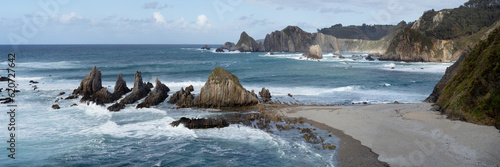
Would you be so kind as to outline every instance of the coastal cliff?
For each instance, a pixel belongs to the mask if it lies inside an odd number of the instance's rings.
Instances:
[[[265,51],[264,47],[262,43],[257,43],[254,38],[250,37],[246,32],[242,32],[239,40],[235,46],[232,46],[231,45],[231,43],[227,42],[226,43],[223,47],[227,47],[231,46],[232,47],[228,50],[232,51],[239,50],[237,51],[244,52],[263,52]]]
[[[497,28],[490,33],[488,38],[480,43],[471,50],[469,54],[460,58],[454,65],[447,69],[446,74],[436,86],[432,94],[425,100],[429,102],[434,102],[441,107],[442,112],[452,119],[456,119],[483,125],[493,125],[500,129],[500,48],[500,28]]]

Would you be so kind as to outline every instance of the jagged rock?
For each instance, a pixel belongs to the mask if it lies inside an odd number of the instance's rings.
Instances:
[[[157,105],[162,102],[168,97],[168,93],[170,90],[167,86],[162,83],[156,77],[155,84],[156,85],[154,88],[145,100],[141,103],[136,106],[136,108],[150,108],[148,107],[153,106]]]
[[[250,37],[246,32],[242,32],[240,36],[240,38],[237,44],[229,50],[238,50],[241,52],[265,52],[265,49],[262,43],[258,43],[253,39],[255,38]]]
[[[217,52],[224,52],[223,47],[221,46],[217,48],[216,51]]]
[[[72,104],[70,107],[79,106],[76,104]]]
[[[131,91],[127,86],[126,82],[123,79],[123,74],[119,73],[121,74],[118,74],[114,89],[114,91],[112,97],[113,101],[119,100],[122,96],[130,92]]]
[[[65,92],[61,92],[57,95],[60,96],[65,94]]]
[[[151,90],[152,84],[149,83],[147,84],[142,81],[141,71],[137,71],[135,75],[134,84],[134,86],[131,93],[124,98],[118,103],[116,103],[108,108],[108,110],[113,111],[119,111],[119,110],[124,108],[125,104],[130,104],[134,103],[143,98],[146,97]]]
[[[185,91],[182,87],[181,90],[175,93],[168,102],[169,103],[173,104],[177,104],[178,108],[187,108],[193,106],[194,96],[190,93],[195,90],[191,84],[188,88],[187,86]]]
[[[238,77],[220,67],[216,67],[212,72],[207,81],[200,91],[200,95],[195,98],[193,106],[203,108],[228,108],[249,106],[253,105],[258,104],[259,101],[256,95],[251,93],[244,88],[239,82]]]
[[[108,90],[107,88],[102,88],[101,90],[97,92],[93,95],[91,96],[90,101],[92,101],[96,103],[97,105],[101,105],[107,103],[111,103],[115,100],[112,99],[112,95]]]
[[[65,98],[65,100],[74,99],[78,98],[78,95],[69,95],[69,96]]]
[[[235,46],[235,44],[231,42],[226,42],[223,47],[223,49],[225,49],[229,50]]]
[[[96,66],[94,66],[92,70],[88,73],[90,74],[84,78],[81,82],[79,87],[73,91],[72,95],[82,95],[85,97],[80,101],[85,101],[90,98],[90,96],[101,90],[103,88],[102,86],[101,75],[101,71],[96,68]]]
[[[308,52],[302,55],[310,59],[321,59],[323,58],[322,53],[322,51],[320,47],[318,46],[320,45],[312,45],[311,47],[310,45]]]
[[[339,55],[340,60],[341,59],[345,59],[346,58],[342,55]]]
[[[206,45],[205,45],[200,49],[209,50],[212,48],[210,46]]]
[[[206,118],[194,119],[190,119],[185,117],[183,117],[178,120],[179,121],[173,121],[171,124],[171,126],[176,127],[180,125],[181,123],[185,125],[184,126],[190,129],[200,129],[217,128],[221,128],[229,126],[229,123],[223,118]]]
[[[52,108],[55,109],[60,109],[59,105],[58,104],[54,104],[53,106],[52,104]]]
[[[260,97],[261,96],[263,103],[267,103],[267,102],[271,101],[271,95],[268,89],[262,88],[262,89],[259,93]]]

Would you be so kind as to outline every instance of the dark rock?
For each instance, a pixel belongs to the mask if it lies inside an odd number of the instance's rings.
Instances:
[[[292,96],[289,92],[288,95],[289,97],[293,97],[293,94]]]
[[[310,59],[321,59],[323,58],[322,53],[322,51],[320,47],[318,46],[320,45],[314,45],[310,46],[308,51],[304,54],[302,55]]]
[[[262,89],[259,93],[260,97],[261,96],[263,103],[266,103],[271,101],[271,95],[268,89],[262,88]]]
[[[78,98],[78,95],[69,95],[69,96],[65,98],[65,100],[74,99]]]
[[[1,98],[0,101],[1,104],[13,103],[14,101],[15,100],[9,97],[7,98]]]
[[[116,103],[112,105],[107,108],[109,111],[116,112],[120,110],[125,108],[125,104],[120,103]]]
[[[54,104],[53,106],[52,104],[52,108],[55,109],[60,109],[59,105],[58,104]]]
[[[82,80],[79,87],[73,91],[72,95],[77,95],[90,96],[94,94],[98,91],[99,91],[103,88],[102,86],[101,75],[101,71],[96,68],[96,66],[95,65],[91,71],[90,71],[89,75]]]
[[[162,102],[168,97],[168,93],[170,90],[167,86],[162,83],[156,77],[155,84],[156,85],[154,88],[151,92],[146,98],[143,102],[137,105],[136,108],[149,108],[149,107],[157,105]]]
[[[180,125],[180,124],[184,124],[184,126],[190,129],[200,129],[217,128],[221,128],[229,126],[229,123],[223,118],[208,118],[190,119],[185,117],[181,117],[178,121],[173,121],[171,124],[171,126],[176,127]]]
[[[369,55],[369,56],[365,58],[366,60],[371,61],[375,61],[374,57],[373,59],[372,56]]]
[[[70,107],[79,106],[76,104],[72,104]]]
[[[239,82],[238,77],[220,67],[216,67],[212,72],[207,81],[200,91],[200,95],[195,98],[193,106],[203,108],[236,108],[240,107],[251,106],[259,103],[258,97],[253,94],[245,89]]]
[[[346,58],[342,55],[339,55],[340,60],[341,59],[345,59]]]
[[[270,55],[275,55],[275,53],[274,52],[270,52]]]
[[[178,108],[187,108],[193,106],[194,96],[190,93],[195,90],[191,84],[190,86],[186,88],[186,90],[185,91],[182,87],[181,90],[175,93],[168,102],[169,103],[173,104],[177,104]]]
[[[32,84],[38,84],[39,82],[38,81],[30,80],[29,83]]]
[[[112,95],[112,100],[114,101],[118,100],[124,95],[130,92],[131,91],[127,86],[126,82],[123,80],[123,76],[122,74],[118,74],[116,82],[114,89],[114,91]]]
[[[224,52],[223,47],[221,46],[217,48],[216,51],[217,52]]]
[[[209,50],[212,48],[210,46],[206,45],[205,45],[200,49]]]
[[[108,90],[107,88],[102,88],[101,90],[97,92],[93,95],[90,97],[90,101],[92,101],[96,103],[97,105],[101,105],[107,103],[111,103],[115,100],[112,99],[112,95]]]
[[[397,101],[394,101],[394,104],[401,104]]]
[[[229,50],[235,46],[235,44],[231,42],[226,42],[223,47],[223,49],[225,49]]]
[[[395,69],[395,67],[391,67],[391,69]]]
[[[60,96],[65,94],[65,92],[61,92],[57,95]]]

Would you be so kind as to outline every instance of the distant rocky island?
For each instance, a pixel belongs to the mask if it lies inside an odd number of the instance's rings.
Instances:
[[[226,42],[219,50],[226,49],[230,51],[253,52],[308,52],[311,45],[318,45],[323,52],[362,52],[375,53],[380,55],[379,60],[386,61],[429,62],[454,62],[467,53],[482,40],[486,39],[489,33],[500,26],[500,3],[497,1],[472,0],[457,8],[453,9],[444,9],[440,11],[428,10],[415,22],[407,23],[403,21],[396,25],[372,25],[353,26],[343,27],[340,23],[329,28],[320,29],[317,33],[309,33],[296,26],[289,26],[281,30],[272,32],[266,35],[263,43],[256,41],[245,32],[241,33],[239,41],[235,44],[231,42]]]

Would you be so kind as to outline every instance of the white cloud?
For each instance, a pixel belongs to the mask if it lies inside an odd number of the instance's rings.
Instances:
[[[199,15],[197,18],[197,19],[196,23],[200,26],[203,26],[210,25],[209,22],[209,21],[206,15]]]
[[[159,12],[154,12],[153,15],[154,19],[155,17],[156,23],[166,23],[166,21],[163,15]]]
[[[76,12],[73,12],[69,14],[63,14],[59,19],[60,22],[63,23],[68,23],[75,22],[80,20],[84,20],[84,17],[75,13]]]

